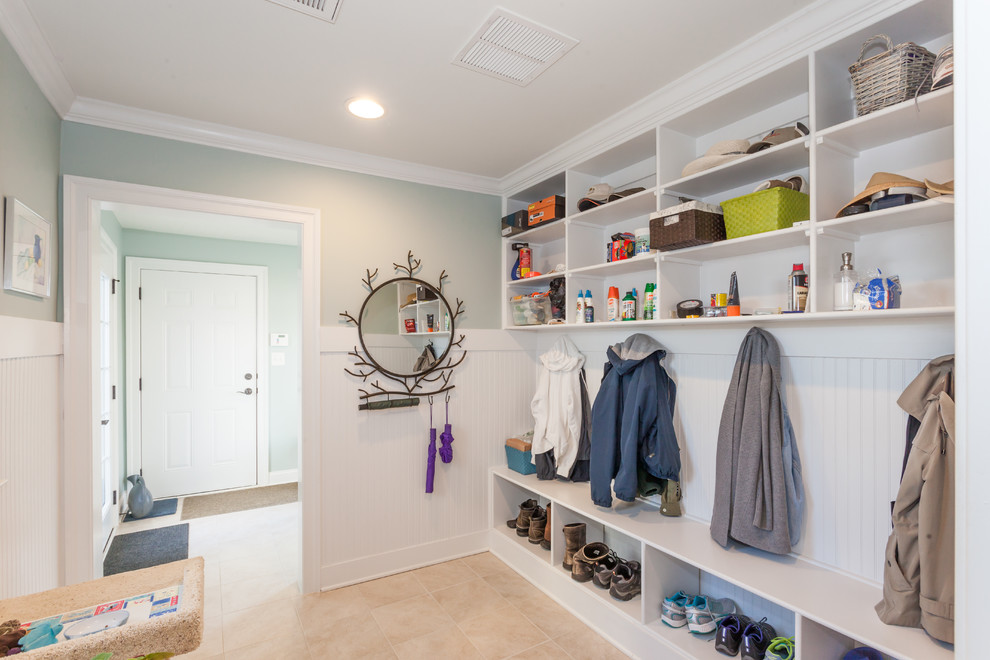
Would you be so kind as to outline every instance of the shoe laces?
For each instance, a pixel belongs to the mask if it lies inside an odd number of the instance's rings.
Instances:
[[[762,620],[751,622],[748,624],[743,632],[743,636],[755,638],[756,641],[767,641],[776,635],[775,631],[771,625],[767,622],[767,618],[763,616]]]

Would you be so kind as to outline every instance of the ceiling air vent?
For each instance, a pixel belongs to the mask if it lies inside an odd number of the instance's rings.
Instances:
[[[557,33],[498,8],[456,57],[454,64],[522,86],[527,85],[578,43],[575,39]]]
[[[340,12],[340,6],[343,0],[268,0],[271,2],[329,22],[334,23]]]

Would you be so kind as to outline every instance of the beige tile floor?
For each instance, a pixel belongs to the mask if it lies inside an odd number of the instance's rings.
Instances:
[[[190,525],[190,556],[202,555],[206,559],[205,629],[203,641],[196,651],[179,657],[184,660],[327,659],[518,659],[608,660],[627,657],[491,554],[484,553],[332,591],[302,596],[297,587],[300,507],[298,503],[188,521]],[[179,522],[178,515],[126,524],[119,533]]]

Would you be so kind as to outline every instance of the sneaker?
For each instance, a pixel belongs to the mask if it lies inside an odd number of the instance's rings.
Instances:
[[[695,596],[693,601],[687,605],[686,610],[687,624],[690,632],[698,634],[705,634],[715,632],[718,621],[727,616],[736,612],[735,603],[730,599],[714,599],[703,595]]]
[[[737,656],[744,631],[748,625],[753,621],[747,617],[740,614],[730,614],[719,621],[715,641],[715,649],[720,653],[730,656]]]
[[[585,545],[574,555],[572,569],[571,578],[579,582],[588,582],[593,578],[597,564],[612,553],[606,544],[599,542],[593,542]]]
[[[757,622],[750,622],[743,632],[743,637],[741,647],[740,645],[742,660],[765,660],[765,653],[772,639],[778,637],[775,630],[767,621],[765,617]]]
[[[776,637],[770,641],[765,654],[765,660],[793,660],[795,653],[795,647],[794,638]]]
[[[610,587],[614,570],[623,560],[618,557],[615,552],[610,550],[608,554],[597,563],[594,570],[593,580],[595,585],[606,590]]]
[[[661,604],[661,621],[668,626],[675,628],[683,627],[687,624],[686,607],[687,603],[694,601],[694,596],[679,591],[674,594],[665,598]]]
[[[631,560],[629,561],[621,561],[614,569],[609,590],[610,595],[616,600],[627,601],[640,594],[641,590],[641,566],[639,562]]]

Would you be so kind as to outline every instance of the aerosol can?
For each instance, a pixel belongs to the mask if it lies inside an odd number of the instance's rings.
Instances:
[[[521,279],[531,272],[532,260],[532,253],[528,243],[520,243],[512,243],[512,249],[518,252],[518,255],[512,270],[511,279],[516,280]]]

